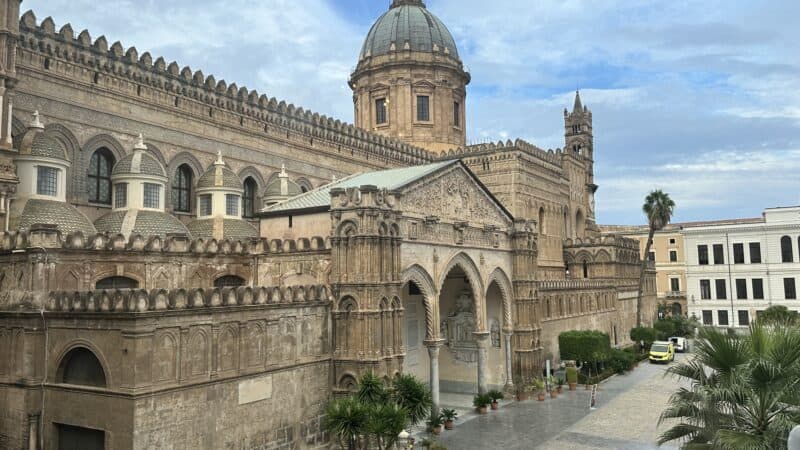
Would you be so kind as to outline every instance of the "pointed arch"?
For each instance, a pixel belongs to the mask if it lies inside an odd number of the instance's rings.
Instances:
[[[512,309],[511,305],[513,304],[513,286],[510,279],[505,272],[505,271],[498,267],[494,269],[487,279],[486,283],[487,291],[493,282],[496,283],[499,288],[502,295],[503,313],[503,326],[505,330],[511,330],[513,327]]]
[[[433,325],[438,322],[435,319],[435,312],[434,305],[438,298],[438,291],[432,278],[425,269],[416,264],[404,270],[402,274],[402,284],[404,287],[407,283],[412,282],[419,288],[423,296],[423,303],[425,308],[426,328],[426,340],[433,340],[439,338],[439,328]]]
[[[181,183],[176,182],[180,175],[178,169],[188,170],[190,175],[188,178],[191,185],[186,187],[189,192],[188,199],[189,197],[188,205],[182,205],[188,207],[190,213],[194,202],[192,192],[194,189],[194,184],[204,172],[203,166],[195,156],[188,152],[181,152],[171,159],[169,163],[165,165],[167,172],[169,189],[166,190],[165,205],[168,211],[174,211],[178,205],[174,197],[177,193],[173,188]],[[186,173],[184,172],[182,178],[186,179]]]
[[[472,291],[475,309],[475,313],[479,323],[477,325],[478,331],[486,331],[486,322],[485,317],[486,313],[484,305],[485,293],[486,292],[480,272],[477,266],[470,256],[463,252],[460,252],[450,259],[443,271],[438,283],[439,291],[441,291],[448,275],[454,268],[459,267],[466,274],[468,282]]]

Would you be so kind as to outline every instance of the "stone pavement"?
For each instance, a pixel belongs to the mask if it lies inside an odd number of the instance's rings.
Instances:
[[[471,414],[457,423],[454,431],[445,431],[436,441],[451,450],[488,449],[573,449],[578,450],[601,449],[657,449],[655,442],[658,436],[667,426],[657,427],[658,417],[677,386],[673,378],[664,376],[665,366],[645,363],[629,374],[612,377],[599,386],[597,410],[589,411],[589,400],[590,392],[579,386],[577,391],[565,391],[556,399],[547,398],[545,402],[532,401],[516,402],[483,416]],[[674,449],[678,447],[662,445],[661,449]],[[678,355],[677,360],[683,359],[685,355]]]

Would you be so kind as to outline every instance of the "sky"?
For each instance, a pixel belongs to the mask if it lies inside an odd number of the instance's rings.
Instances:
[[[800,26],[800,2],[793,0],[689,0],[679,1],[621,0],[427,0],[427,7],[449,27],[457,42],[459,54],[472,75],[467,98],[468,140],[472,143],[521,138],[545,149],[563,147],[563,109],[572,105],[576,87],[593,113],[598,224],[640,224],[645,220],[640,207],[649,190],[664,189],[676,202],[674,222],[760,216],[765,207],[800,205]],[[322,114],[353,122],[352,94],[346,83],[371,24],[388,9],[389,0],[170,0],[24,0],[22,10],[33,9],[39,21],[52,15],[57,29],[69,22],[77,33],[88,28],[93,39],[104,34],[109,43],[121,43],[186,66]]]

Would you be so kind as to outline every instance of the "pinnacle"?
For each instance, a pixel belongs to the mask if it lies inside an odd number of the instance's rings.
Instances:
[[[573,109],[573,113],[583,111],[583,106],[581,101],[580,96],[579,90],[576,90],[575,102],[574,105]]]

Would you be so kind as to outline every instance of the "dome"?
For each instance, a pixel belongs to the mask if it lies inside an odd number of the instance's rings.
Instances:
[[[19,200],[12,203],[12,211],[10,219],[10,228],[15,230],[28,229],[35,224],[41,224],[56,225],[63,235],[79,231],[88,236],[96,233],[96,228],[86,216],[71,204],[53,200],[37,199],[30,199],[26,200]]]
[[[224,239],[245,241],[250,239],[259,237],[259,231],[251,224],[245,220],[237,219],[210,218],[208,219],[197,219],[188,223],[187,227],[193,238],[212,239],[216,239],[220,240]]]
[[[157,211],[129,210],[111,212],[101,217],[95,221],[95,226],[98,232],[121,233],[127,237],[138,234],[144,237],[158,236],[165,239],[168,234],[174,234],[189,235],[187,228],[175,217],[167,213]],[[123,230],[124,225],[130,226],[132,224],[133,228]]]
[[[112,176],[129,175],[142,175],[153,176],[163,178],[167,177],[166,171],[161,163],[151,154],[147,152],[147,148],[144,144],[142,136],[139,134],[139,141],[134,148],[133,153],[127,155],[121,159],[115,164],[112,172]]]
[[[222,160],[220,152],[218,155],[218,159],[198,180],[197,185],[197,189],[210,189],[215,188],[230,189],[239,191],[243,191],[243,182]]]
[[[276,196],[281,197],[285,196],[292,197],[303,193],[302,189],[299,184],[291,180],[287,180],[287,192],[283,193],[281,187],[282,183],[281,179],[276,179],[269,184],[268,184],[264,191],[263,196],[266,197],[274,197]]]
[[[411,51],[434,52],[434,45],[442,52],[447,52],[455,58],[459,58],[455,42],[447,27],[435,16],[426,9],[423,0],[394,0],[389,10],[378,19],[370,30],[360,53],[361,57],[384,55],[390,53],[393,42],[397,50],[403,50],[407,42]]]

